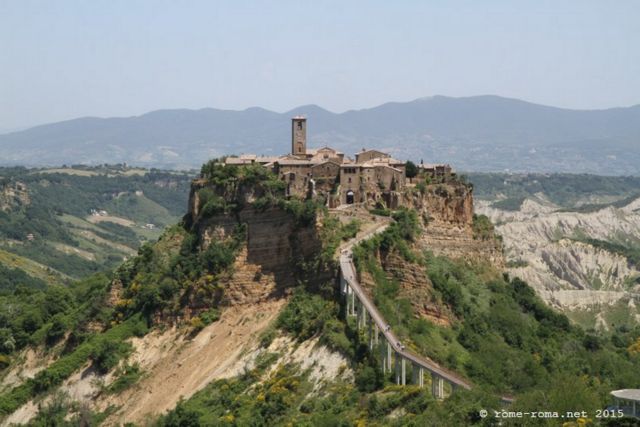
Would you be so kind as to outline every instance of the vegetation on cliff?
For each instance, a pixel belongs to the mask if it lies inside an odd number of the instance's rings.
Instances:
[[[7,309],[0,318],[1,368],[9,365],[13,354],[28,345],[46,345],[57,355],[56,360],[36,375],[0,395],[0,414],[9,414],[33,397],[53,389],[89,361],[98,372],[105,373],[115,368],[132,350],[126,340],[130,337],[143,334],[158,321],[183,317],[186,309],[194,313],[189,324],[195,331],[218,318],[218,308],[225,291],[220,280],[228,276],[240,248],[245,244],[247,227],[236,215],[244,209],[265,211],[265,201],[272,208],[285,210],[299,227],[314,226],[319,204],[285,197],[281,183],[262,168],[222,169],[213,164],[209,168],[203,167],[201,186],[198,190],[203,208],[195,218],[187,216],[182,224],[167,229],[155,244],[144,244],[138,251],[138,255],[129,259],[108,275],[98,275],[66,287],[50,287],[42,291],[28,289],[20,286],[0,297],[0,304]],[[226,215],[236,223],[230,235],[204,240],[200,226],[218,215]],[[122,381],[114,383],[114,387],[121,388],[131,383],[138,373],[122,368]],[[256,196],[251,202],[245,198],[245,191],[251,188]],[[303,263],[307,270],[312,266]]]
[[[361,245],[353,254],[359,270],[371,274],[375,284],[373,293],[376,305],[398,334],[409,347],[466,376],[489,393],[515,394],[518,398],[517,407],[524,409],[535,409],[538,394],[543,390],[558,399],[546,402],[544,406],[562,409],[564,396],[560,391],[569,378],[576,389],[585,396],[584,405],[592,404],[592,409],[605,406],[609,390],[630,387],[640,382],[640,359],[628,349],[640,336],[640,328],[619,330],[612,338],[596,336],[570,324],[567,318],[547,307],[523,281],[502,276],[487,265],[455,261],[407,246],[417,232],[415,216],[410,212],[395,216],[397,226]],[[420,317],[402,287],[402,271],[387,268],[394,254],[400,255],[407,265],[415,264],[426,269],[432,286],[430,303],[447,306],[451,314],[451,327],[439,326]]]
[[[388,211],[393,221],[386,231],[361,243],[353,252],[359,274],[373,278],[372,295],[377,307],[406,346],[469,378],[477,386],[471,391],[460,390],[441,403],[433,399],[428,388],[394,386],[391,374],[384,375],[365,335],[344,312],[344,304],[335,285],[337,265],[334,257],[341,243],[354,237],[362,225],[358,220],[343,222],[327,213],[320,202],[287,197],[285,184],[261,166],[224,167],[214,160],[203,166],[200,179],[193,184],[191,210],[181,224],[168,228],[155,244],[146,244],[111,274],[99,274],[67,286],[34,291],[9,279],[6,291],[0,298],[0,369],[10,365],[17,352],[29,345],[40,346],[55,355],[54,361],[31,378],[0,393],[0,416],[11,413],[32,398],[50,392],[89,362],[98,373],[114,372],[117,378],[103,392],[118,393],[132,385],[143,375],[138,366],[122,362],[133,349],[127,339],[143,335],[160,322],[180,320],[189,311],[190,320],[186,327],[195,332],[218,319],[225,291],[224,282],[231,275],[237,255],[247,242],[248,228],[242,214],[268,215],[276,210],[287,212],[294,225],[288,238],[293,244],[306,229],[315,229],[321,245],[311,256],[292,250],[290,263],[296,284],[272,328],[260,338],[262,349],[255,363],[240,376],[213,382],[156,421],[161,426],[229,425],[376,425],[407,426],[480,424],[479,409],[499,408],[498,394],[515,394],[517,409],[589,410],[605,406],[607,391],[640,383],[640,329],[621,329],[608,338],[571,326],[566,317],[545,306],[522,280],[503,276],[486,264],[472,264],[437,256],[418,246],[421,219],[414,209]],[[270,344],[282,332],[298,343],[313,339],[344,356],[347,364],[341,369],[352,373],[320,384],[297,363],[281,364],[277,353],[269,353]],[[440,325],[423,318],[403,286],[404,274],[411,269],[424,271],[429,304],[440,309],[447,322]],[[49,419],[62,420],[70,404],[53,399],[33,422],[37,425]],[[484,216],[473,219],[474,234],[480,239],[494,239],[492,223]],[[88,414],[90,424],[100,421],[100,415]],[[226,230],[214,230],[224,221]]]

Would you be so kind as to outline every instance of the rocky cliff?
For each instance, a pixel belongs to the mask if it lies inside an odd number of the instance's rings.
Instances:
[[[388,279],[398,282],[399,288],[399,297],[405,299],[411,303],[413,310],[417,317],[425,319],[442,326],[449,326],[454,317],[448,308],[439,300],[434,292],[432,283],[424,266],[414,263],[409,263],[396,253],[393,252],[379,259],[380,264]],[[369,296],[373,300],[373,290],[376,286],[375,281],[370,273],[362,271],[360,275],[360,280]]]
[[[417,210],[423,222],[424,229],[420,242],[423,247],[437,255],[443,255],[455,258],[463,258],[471,260],[487,260],[499,269],[504,267],[501,242],[495,238],[492,232],[486,235],[480,235],[474,231],[474,203],[472,187],[462,183],[428,184],[422,191],[408,191],[404,193],[402,204],[413,209]]]
[[[189,201],[188,214],[191,218],[193,228],[204,250],[214,241],[223,241],[234,233],[237,226],[243,224],[246,228],[245,239],[229,274],[220,281],[224,290],[223,303],[228,305],[257,303],[278,296],[295,284],[296,264],[301,260],[311,257],[319,252],[321,245],[316,224],[301,225],[294,215],[279,207],[274,206],[259,210],[251,204],[263,195],[259,187],[241,188],[236,189],[230,194],[228,189],[211,186],[206,181],[196,180],[193,184]],[[210,189],[228,200],[233,200],[237,207],[234,211],[211,216],[206,216],[202,211],[201,189]]]

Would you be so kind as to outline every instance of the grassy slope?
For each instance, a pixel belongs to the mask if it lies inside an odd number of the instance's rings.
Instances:
[[[54,268],[69,276],[79,278],[97,271],[112,269],[126,257],[134,253],[142,242],[157,239],[165,226],[177,222],[185,208],[189,182],[188,176],[173,173],[153,172],[115,167],[82,168],[78,169],[29,170],[21,168],[0,168],[0,179],[5,182],[20,182],[27,185],[31,203],[25,206],[18,204],[9,212],[2,213],[6,227],[0,227],[0,248],[16,255],[17,259],[28,260]],[[135,222],[129,227],[119,227],[110,223],[92,224],[84,219],[91,209],[106,209],[114,214]],[[21,245],[11,245],[3,242],[4,238],[22,241],[28,233],[33,233],[36,238],[34,242]],[[25,262],[13,262],[6,265],[20,268],[23,263],[28,274],[37,273],[38,269],[32,268]],[[154,223],[158,228],[151,230],[141,227],[147,223]],[[135,196],[137,190],[143,191],[145,195]],[[41,273],[34,277],[46,279]]]
[[[4,250],[0,249],[0,264],[1,264],[9,268],[14,268],[23,271],[30,276],[46,283],[55,284],[61,284],[69,280],[69,277],[48,266],[43,265],[35,261]]]

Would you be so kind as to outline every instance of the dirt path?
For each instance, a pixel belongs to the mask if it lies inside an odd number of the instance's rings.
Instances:
[[[223,312],[221,319],[203,330],[192,340],[186,339],[175,329],[170,329],[164,332],[154,332],[134,342],[136,350],[130,361],[139,363],[145,372],[145,377],[130,389],[117,396],[101,399],[98,405],[102,410],[111,405],[121,406],[119,410],[105,421],[103,425],[112,426],[130,422],[143,424],[153,416],[157,416],[173,408],[181,397],[188,398],[213,380],[239,374],[242,367],[237,363],[243,355],[257,345],[257,338],[275,318],[287,300],[282,299],[255,305],[230,307]]]

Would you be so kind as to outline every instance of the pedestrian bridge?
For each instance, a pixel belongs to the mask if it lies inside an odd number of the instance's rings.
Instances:
[[[355,317],[358,330],[368,330],[369,347],[371,351],[379,352],[384,374],[394,371],[397,385],[407,385],[409,377],[411,383],[421,387],[425,387],[425,376],[430,374],[432,395],[438,399],[443,399],[446,394],[452,394],[457,388],[469,389],[473,386],[467,381],[459,376],[441,367],[437,364],[408,350],[393,333],[390,327],[364,291],[357,279],[356,272],[352,258],[352,250],[353,246],[385,230],[389,224],[383,224],[371,232],[349,242],[347,246],[342,249],[340,256],[340,292],[345,301],[346,312],[347,316]],[[513,399],[504,397],[503,402],[507,403]]]

